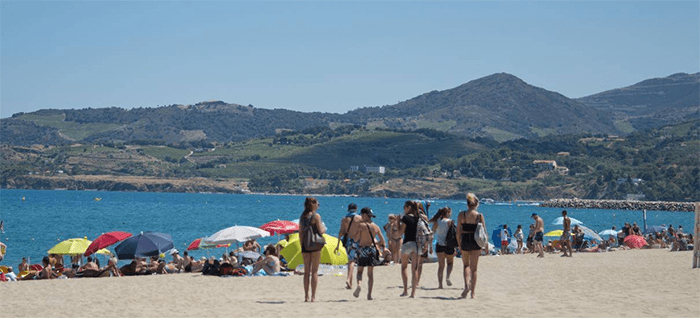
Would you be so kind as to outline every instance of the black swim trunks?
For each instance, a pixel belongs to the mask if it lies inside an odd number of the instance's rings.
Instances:
[[[543,232],[537,232],[535,235],[534,240],[539,242],[543,242]]]
[[[357,250],[357,265],[362,267],[369,266],[374,266],[374,261],[377,254],[377,250],[372,246],[360,246]]]

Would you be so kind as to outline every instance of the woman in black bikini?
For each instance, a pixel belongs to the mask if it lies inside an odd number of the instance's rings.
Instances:
[[[464,280],[465,288],[461,295],[462,298],[466,298],[467,294],[471,291],[471,298],[474,298],[474,291],[477,280],[477,271],[478,261],[482,248],[476,242],[474,238],[474,234],[476,230],[477,223],[481,223],[484,228],[486,227],[483,215],[477,211],[479,200],[473,193],[468,193],[467,198],[468,211],[460,212],[457,222],[457,235],[459,239],[459,245],[462,255]]]
[[[317,275],[320,259],[321,251],[311,252],[306,251],[302,245],[302,255],[304,262],[304,279],[303,279],[305,295],[305,302],[309,302],[309,285],[311,285],[311,302],[315,302],[315,297],[318,280],[318,275]],[[304,204],[305,208],[299,220],[300,226],[300,242],[304,241],[303,235],[305,227],[314,226],[318,233],[322,235],[325,233],[326,229],[323,225],[320,214],[316,213],[319,206],[318,201],[312,197],[307,197]]]

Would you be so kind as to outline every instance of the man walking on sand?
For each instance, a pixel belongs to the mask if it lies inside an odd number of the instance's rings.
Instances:
[[[357,206],[354,202],[348,205],[348,213],[342,218],[339,233],[338,235],[339,239],[334,252],[337,254],[339,249],[339,245],[341,241],[346,249],[348,259],[347,268],[348,266],[348,271],[345,289],[352,289],[352,277],[356,259],[357,246],[358,246],[356,234],[357,225],[361,222],[361,217],[357,213]]]
[[[375,261],[379,259],[380,251],[384,251],[385,241],[380,229],[377,225],[373,223],[371,218],[377,217],[369,207],[365,207],[360,211],[361,223],[358,224],[357,230],[357,234],[359,246],[357,253],[357,287],[353,294],[354,297],[358,298],[361,291],[361,282],[364,268],[368,267],[367,275],[368,279],[368,290],[367,299],[372,301],[373,275],[373,269]],[[375,236],[379,236],[379,244],[375,243]]]
[[[542,219],[536,213],[532,213],[532,217],[535,221],[535,238],[534,236],[535,249],[538,253],[538,258],[543,258],[544,256],[543,246],[542,246],[544,230],[544,223]]]
[[[562,248],[564,253],[561,257],[572,257],[571,236],[571,219],[567,215],[567,211],[563,209],[562,213],[563,221],[563,233],[560,239],[560,243],[562,244]],[[568,255],[566,254],[568,249]]]

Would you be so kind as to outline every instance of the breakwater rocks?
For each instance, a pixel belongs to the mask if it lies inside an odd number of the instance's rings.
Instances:
[[[695,210],[695,203],[691,202],[674,202],[652,201],[639,201],[617,200],[600,200],[578,199],[551,199],[540,204],[541,207],[575,208],[582,209],[606,209],[629,210],[668,211],[691,212]]]

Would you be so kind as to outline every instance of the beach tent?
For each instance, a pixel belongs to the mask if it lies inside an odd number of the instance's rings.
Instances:
[[[334,249],[338,243],[339,239],[324,233],[323,235],[327,243],[322,247],[320,264],[341,265],[347,264],[348,260],[346,251],[342,244],[339,244],[338,254],[334,253]],[[301,253],[301,246],[298,233],[290,234],[290,239],[288,243],[279,253],[287,260],[288,268],[293,269],[302,264],[303,264],[303,259]]]
[[[501,248],[501,241],[500,234],[504,224],[501,224],[493,230],[491,240],[492,238],[493,244],[496,248]],[[512,242],[512,233],[510,229],[510,228],[507,229],[509,237],[508,238],[508,242]]]

